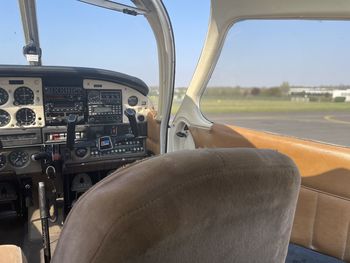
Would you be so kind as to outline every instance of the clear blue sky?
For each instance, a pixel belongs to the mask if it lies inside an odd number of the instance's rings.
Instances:
[[[350,75],[348,71],[350,64],[350,22],[314,22],[287,21],[282,23],[267,21],[252,21],[238,23],[230,32],[223,53],[210,84],[215,85],[268,86],[277,85],[286,80],[292,84],[309,85],[334,84],[350,84]],[[152,86],[158,84],[158,72],[155,42],[152,33],[143,17],[133,17],[88,5],[72,0],[37,0],[37,7],[41,44],[43,51],[43,64],[99,67],[118,71],[139,77]],[[163,0],[170,14],[175,32],[177,60],[177,86],[187,86],[192,76],[204,43],[209,17],[210,0]],[[0,64],[27,64],[21,52],[24,42],[17,0],[1,0],[0,5],[0,41],[1,45],[0,56]]]

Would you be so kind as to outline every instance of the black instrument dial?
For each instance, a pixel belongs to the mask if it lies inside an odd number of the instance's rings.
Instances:
[[[36,118],[34,111],[28,108],[23,108],[19,110],[18,110],[16,114],[16,119],[18,123],[18,125],[23,126],[30,125],[34,123]]]
[[[6,164],[6,156],[4,154],[0,154],[0,169],[4,168]]]
[[[9,99],[9,95],[8,95],[7,91],[2,88],[0,88],[0,105],[4,105],[8,100]]]
[[[12,166],[13,165],[15,167],[21,167],[25,166],[25,164],[29,161],[29,157],[28,153],[20,151],[13,151],[15,152],[11,152],[9,156],[9,160]]]
[[[82,148],[77,148],[75,151],[76,156],[81,158],[85,157],[88,151],[88,149],[84,147],[80,147]]]
[[[4,110],[1,110],[0,108],[0,127],[4,127],[4,126],[8,125],[11,119],[11,117],[9,113]]]
[[[132,96],[128,98],[128,104],[131,106],[136,106],[138,103],[138,97],[136,96]]]
[[[16,89],[14,93],[15,104],[20,105],[25,105],[34,104],[34,94],[32,90],[29,88],[24,86]]]

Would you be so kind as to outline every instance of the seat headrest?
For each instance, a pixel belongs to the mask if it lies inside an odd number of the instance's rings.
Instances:
[[[202,262],[284,262],[287,250],[300,183],[300,178],[297,168],[289,158],[277,152],[268,150],[245,149],[206,149],[176,152],[149,159],[125,168],[111,175],[93,187],[77,201],[66,221],[53,257],[53,263],[63,262],[67,263],[72,262]]]

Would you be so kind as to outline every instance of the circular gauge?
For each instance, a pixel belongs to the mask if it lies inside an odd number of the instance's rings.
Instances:
[[[7,92],[7,91],[2,88],[0,88],[0,105],[4,105],[8,100],[9,96]]]
[[[0,169],[4,168],[6,164],[6,156],[5,155],[0,153]]]
[[[24,126],[33,124],[35,122],[36,116],[33,110],[32,110],[28,108],[23,108],[19,110],[18,110],[16,114],[16,119],[17,121],[19,126]]]
[[[11,117],[9,113],[7,111],[3,110],[0,109],[0,127],[4,127],[4,126],[8,125],[11,119]]]
[[[29,157],[28,153],[20,151],[14,151],[9,154],[9,162],[15,167],[21,167],[25,166],[25,164],[29,161]]]
[[[143,115],[138,115],[137,118],[139,122],[144,122],[145,120],[145,116]]]
[[[14,93],[15,104],[19,105],[23,105],[34,104],[34,94],[32,90],[29,88],[24,86],[16,89]]]
[[[88,149],[84,147],[79,147],[81,148],[77,148],[75,151],[76,156],[80,158],[81,158],[85,157],[88,151]]]
[[[138,97],[136,96],[132,96],[128,98],[128,104],[131,106],[136,106],[138,103]]]

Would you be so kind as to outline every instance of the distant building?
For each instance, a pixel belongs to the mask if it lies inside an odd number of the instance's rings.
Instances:
[[[345,89],[347,90],[333,90],[332,97],[334,99],[340,97],[344,97],[346,102],[350,102],[350,89]]]
[[[292,101],[311,101],[310,98],[315,100],[316,99],[317,101],[317,98],[326,97],[332,98],[334,102],[336,98],[345,98],[344,102],[350,102],[350,89],[337,89],[317,88],[291,88],[289,92]]]
[[[304,96],[306,95],[307,97],[311,95],[315,96],[319,95],[320,96],[331,94],[333,94],[333,90],[329,89],[319,88],[292,88],[289,90],[289,94],[292,96]]]

